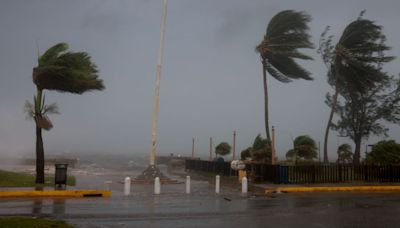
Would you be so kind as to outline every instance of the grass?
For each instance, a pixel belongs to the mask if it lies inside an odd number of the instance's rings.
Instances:
[[[13,172],[0,170],[0,187],[27,187],[48,186],[53,186],[54,184],[54,176],[52,175],[47,175],[45,178],[45,184],[36,184],[35,181],[35,175],[24,173]],[[67,185],[75,185],[75,177],[71,176],[68,176],[67,181]]]
[[[63,221],[57,220],[52,220],[39,218],[21,217],[0,217],[0,227],[3,228],[28,228],[26,227],[33,228],[72,228],[75,227]]]

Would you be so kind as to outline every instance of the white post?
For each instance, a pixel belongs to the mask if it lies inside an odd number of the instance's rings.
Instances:
[[[186,176],[186,194],[190,194],[190,176]]]
[[[131,183],[131,179],[130,177],[126,177],[124,183],[124,195],[126,196],[130,195]]]
[[[220,192],[220,176],[218,175],[217,174],[216,179],[215,191],[218,195]]]
[[[161,189],[160,182],[160,178],[158,177],[155,178],[154,189],[154,194],[158,195],[159,194],[160,194]]]
[[[248,181],[246,177],[243,177],[242,182],[242,193],[247,193],[248,191]]]

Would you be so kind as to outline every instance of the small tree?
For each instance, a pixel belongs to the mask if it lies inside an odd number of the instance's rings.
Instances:
[[[388,123],[400,124],[400,78],[396,79],[392,77],[387,77],[386,79],[378,83],[376,83],[374,87],[363,93],[344,90],[342,93],[345,100],[344,104],[338,103],[337,106],[337,113],[339,116],[338,122],[332,127],[343,137],[350,137],[355,144],[353,162],[358,165],[360,158],[361,144],[363,139],[367,139],[371,135],[387,135],[388,128],[385,126],[385,122]]]
[[[241,154],[241,160],[248,160],[246,159],[251,158],[251,149],[253,148],[249,147],[248,148],[242,151]]]
[[[228,155],[231,151],[231,146],[226,142],[221,142],[220,144],[216,146],[215,151],[216,154],[222,156]]]
[[[393,140],[383,140],[374,145],[371,152],[367,154],[366,161],[367,163],[371,163],[385,165],[399,165],[400,163],[400,144],[397,143]]]
[[[270,144],[268,143],[268,139],[266,139],[262,138],[260,134],[258,134],[255,139],[251,148],[251,156],[253,160],[258,161],[270,161],[271,156],[272,152]]]
[[[337,163],[342,164],[351,163],[353,160],[353,156],[352,149],[351,145],[347,144],[343,144],[338,147],[337,152],[338,156]]]
[[[310,136],[306,135],[303,135],[296,137],[293,143],[295,147],[287,152],[286,157],[290,159],[297,158],[302,158],[308,160],[313,159],[317,157],[317,147],[315,142]]]

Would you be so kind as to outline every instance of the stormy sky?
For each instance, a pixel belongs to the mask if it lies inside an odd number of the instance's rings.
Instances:
[[[66,152],[143,154],[149,152],[152,109],[162,6],[162,0],[63,0],[0,0],[0,154],[28,154],[34,157],[35,145],[35,131],[33,122],[25,119],[23,107],[26,100],[31,100],[36,91],[31,78],[32,69],[37,63],[37,55],[58,42],[68,42],[72,51],[87,51],[97,65],[106,87],[106,91],[75,95],[46,91],[46,102],[58,102],[61,114],[50,117],[54,125],[52,130],[44,133],[44,143],[46,154]],[[321,33],[328,24],[332,27],[332,34],[339,36],[347,24],[358,17],[359,12],[366,8],[365,18],[373,20],[384,27],[388,45],[394,48],[389,54],[400,56],[400,34],[398,27],[400,2],[396,0],[295,0],[169,0],[164,57],[161,79],[158,154],[190,154],[192,137],[196,137],[196,155],[208,157],[209,137],[213,137],[215,144],[223,141],[232,142],[232,131],[237,130],[237,152],[250,145],[258,133],[264,135],[262,74],[260,60],[254,49],[263,37],[268,21],[279,11],[289,9],[306,11],[314,18],[310,25],[313,42],[317,44]],[[306,50],[315,60],[300,63],[313,74],[314,81],[295,81],[284,85],[269,77],[270,105],[270,124],[276,126],[277,154],[281,159],[292,145],[292,138],[306,133],[322,144],[324,131],[330,110],[324,103],[325,94],[333,90],[326,84],[326,68],[315,50]],[[337,133],[332,131],[329,146],[330,159],[336,158],[336,146],[350,140],[337,137]],[[384,66],[387,71],[394,75],[398,75],[400,59]],[[399,139],[400,131],[398,126],[390,126],[390,138]],[[367,144],[373,143],[382,138],[372,137]]]

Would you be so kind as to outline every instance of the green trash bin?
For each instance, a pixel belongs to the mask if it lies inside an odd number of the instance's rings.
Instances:
[[[67,181],[67,172],[68,164],[55,164],[55,181],[54,179],[55,187],[56,189],[61,190],[66,189]]]

